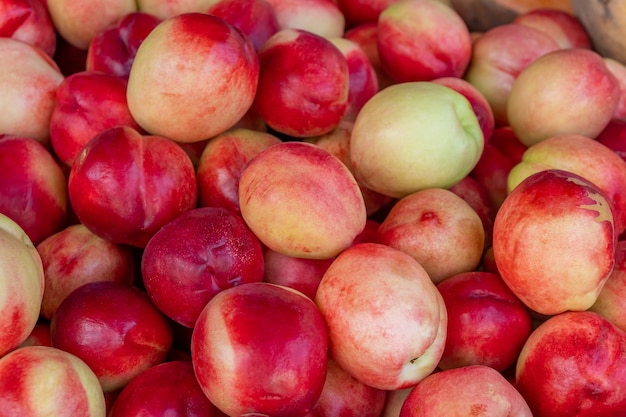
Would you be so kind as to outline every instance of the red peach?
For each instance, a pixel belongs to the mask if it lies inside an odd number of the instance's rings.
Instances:
[[[378,48],[378,25],[375,21],[370,23],[364,23],[351,28],[345,32],[343,37],[358,44],[368,57],[377,76],[379,88],[380,89],[384,88],[394,83],[382,69]]]
[[[531,332],[531,316],[525,305],[515,296],[498,275],[486,272],[469,272],[456,275],[443,281],[437,286],[444,300],[448,313],[448,328],[446,344],[443,354],[438,366],[442,369],[449,369],[472,365],[488,366],[501,372],[513,365]]]
[[[327,133],[336,128],[344,116],[347,109],[349,90],[349,69],[345,56],[327,39],[303,30],[283,29],[272,36],[259,52],[260,74],[258,88],[253,107],[271,128],[283,134],[295,137],[311,137]]]
[[[282,254],[267,248],[264,253],[265,268],[264,275],[264,281],[269,283],[286,286],[297,290],[313,300],[320,282],[324,274],[335,258],[323,259],[316,259],[298,258]]]
[[[48,13],[46,4],[40,0],[4,0],[0,2],[0,37],[8,37],[25,42],[38,48],[51,57],[53,56],[56,48],[57,37],[55,29]]]
[[[257,51],[260,50],[264,43],[274,34],[280,30],[280,26],[274,9],[270,3],[266,0],[218,0],[207,9],[206,12],[219,17],[236,27],[250,40]]]
[[[342,53],[346,59],[348,65],[349,77],[349,85],[348,106],[343,119],[353,121],[360,110],[369,99],[378,92],[379,88],[378,79],[374,67],[366,54],[357,43],[348,39],[342,37],[340,38],[330,38],[330,40]]]
[[[222,415],[203,393],[196,379],[191,362],[178,360],[156,365],[136,376],[123,388],[115,400],[107,417],[135,417],[143,415],[178,417],[192,417],[196,416],[215,417]]]
[[[236,28],[222,19],[205,13],[185,13],[162,21],[151,31],[138,48],[129,75],[127,92],[128,106],[135,120],[149,133],[167,137],[178,142],[192,142],[204,140],[221,133],[232,127],[243,117],[250,108],[255,97],[259,72],[259,65],[256,52],[251,42]]]
[[[191,350],[193,367],[200,386],[211,402],[227,415],[234,416],[249,414],[266,415],[303,416],[312,409],[320,397],[326,376],[327,351],[327,335],[324,320],[312,300],[295,290],[285,287],[262,282],[245,284],[224,290],[209,301],[199,317],[193,332]]]
[[[92,370],[81,360],[72,354],[56,348],[44,346],[30,346],[18,349],[0,358],[0,392],[2,392],[2,413],[8,416],[44,416],[67,417],[106,417],[105,399],[97,378]]]
[[[69,76],[57,87],[55,104],[50,121],[50,139],[53,150],[59,159],[68,166],[72,165],[77,155],[87,142],[100,132],[118,126],[128,126],[137,130],[141,129],[130,113],[127,103],[126,96],[127,83],[123,78],[113,75],[91,71],[83,71]],[[107,112],[102,112],[102,106],[106,106]]]
[[[206,207],[189,210],[161,228],[148,242],[141,258],[141,272],[146,292],[154,304],[171,319],[187,327],[193,327],[197,318],[204,307],[218,292],[230,287],[247,283],[262,281],[264,272],[263,250],[258,239],[248,228],[240,216],[224,208]]]
[[[490,199],[495,207],[499,208],[509,193],[508,184],[508,178],[510,172],[516,164],[511,161],[495,144],[487,143],[478,162],[469,175],[475,179],[488,190]]]
[[[526,400],[535,417],[545,417],[559,415],[577,415],[582,417],[623,415],[626,408],[626,389],[621,383],[626,377],[626,334],[596,313],[586,312],[565,312],[552,317],[543,323],[531,334],[519,356],[516,369],[516,386]]]
[[[442,77],[462,77],[469,63],[472,51],[472,43],[469,30],[460,16],[454,9],[438,1],[426,0],[394,1],[378,17],[378,49],[383,71],[397,82],[428,81]]]
[[[463,199],[474,210],[481,220],[484,231],[484,250],[488,249],[492,245],[493,224],[498,207],[494,203],[490,197],[489,191],[482,183],[470,176],[466,176],[463,180],[448,189]]]
[[[85,65],[87,71],[101,72],[127,79],[139,46],[152,30],[161,22],[159,18],[150,14],[136,11],[126,14],[116,24],[101,31],[93,38],[88,47]]]
[[[200,206],[224,207],[236,213],[240,213],[238,189],[241,172],[251,159],[263,150],[281,142],[277,137],[268,133],[242,128],[240,129],[232,129],[211,139],[205,146],[200,156],[196,170]]]
[[[613,205],[606,195],[595,185],[585,178],[567,171],[549,169],[531,175],[521,182],[508,196],[496,214],[493,239],[494,258],[502,278],[515,295],[531,309],[541,314],[550,315],[562,313],[568,310],[586,310],[594,303],[614,267],[617,238]]]
[[[49,320],[65,297],[77,288],[89,282],[112,281],[121,283],[129,286],[133,284],[135,276],[134,262],[134,253],[130,247],[116,244],[97,236],[82,224],[74,224],[50,236],[37,245],[37,250],[41,257],[45,276],[45,286],[40,313],[42,317]]]
[[[0,173],[0,212],[9,216],[22,227],[32,241],[36,245],[49,236],[63,229],[68,219],[68,191],[66,175],[49,150],[36,140],[28,137],[5,135],[0,135],[0,165],[2,169]]]
[[[90,282],[71,292],[61,303],[51,321],[51,338],[53,346],[75,355],[80,358],[93,370],[105,392],[115,391],[125,386],[135,377],[144,371],[164,361],[172,343],[172,330],[170,324],[163,315],[150,301],[147,295],[136,288],[115,282]]]
[[[160,136],[142,135],[130,127],[116,127],[104,131],[92,138],[79,154],[71,168],[68,185],[70,200],[78,219],[94,233],[115,243],[129,245],[143,248],[151,237],[163,226],[181,214],[195,207],[197,202],[197,187],[194,168],[190,159],[180,146],[168,139]]]
[[[386,8],[398,0],[337,0],[337,5],[344,15],[346,20],[346,24],[350,29],[362,24],[377,23],[380,15]]]

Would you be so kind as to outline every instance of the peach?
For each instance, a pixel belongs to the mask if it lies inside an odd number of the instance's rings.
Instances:
[[[526,178],[510,193],[496,214],[493,238],[493,252],[498,271],[506,284],[523,303],[535,312],[545,315],[554,315],[570,310],[586,310],[594,304],[615,263],[615,248],[617,241],[614,212],[611,201],[598,187],[585,178],[570,172],[554,169],[541,171]]]
[[[111,0],[107,3],[107,7],[103,8],[101,3],[97,0],[56,0],[47,2],[49,13],[55,28],[61,36],[71,44],[81,49],[86,50],[93,39],[96,35],[110,26],[117,23],[120,19],[129,13],[137,11],[137,5],[135,0]]]
[[[352,244],[353,239],[363,230],[367,217],[365,204],[357,182],[344,164],[329,152],[316,145],[298,141],[279,143],[263,150],[244,168],[239,181],[239,196],[241,215],[255,235],[269,248],[289,256],[319,259],[331,258]]]
[[[314,299],[320,282],[324,274],[335,258],[323,259],[316,259],[298,258],[282,254],[267,248],[264,253],[265,268],[264,271],[264,281],[269,283],[286,286],[297,290],[301,292],[309,298]]]
[[[280,26],[274,9],[270,3],[266,0],[218,0],[207,8],[206,12],[221,18],[239,29],[252,43],[256,51],[260,50],[264,43],[274,34],[280,30]]]
[[[405,252],[418,261],[427,272],[431,280],[436,284],[456,274],[472,271],[479,265],[484,249],[485,233],[482,221],[474,209],[463,199],[451,191],[439,188],[432,188],[415,192],[397,201],[378,228],[377,241],[381,243]]]
[[[48,55],[53,57],[56,47],[57,37],[55,28],[51,20],[45,3],[40,0],[4,0],[0,2],[0,37],[8,37],[25,42],[40,49]]]
[[[353,121],[360,110],[369,99],[379,91],[379,84],[375,69],[368,57],[361,47],[355,42],[340,36],[339,38],[330,38],[330,40],[341,52],[347,61],[349,73],[349,84],[348,107],[344,116],[345,120]]]
[[[624,353],[626,346],[626,334],[594,312],[565,312],[552,317],[542,323],[531,335],[524,346],[517,362],[515,383],[517,388],[525,398],[535,417],[544,417],[558,415],[599,416],[617,416],[622,414],[626,408],[626,390],[621,383],[626,377],[626,360]]]
[[[361,382],[340,367],[332,357],[328,357],[327,366],[326,380],[321,394],[319,399],[312,410],[306,417],[358,416],[365,417],[380,417],[386,398],[386,391],[371,387]]]
[[[136,11],[127,14],[115,24],[104,29],[95,36],[90,43],[87,52],[85,66],[87,71],[101,72],[126,79],[128,78],[135,56],[140,45],[147,36],[162,20],[151,14]]]
[[[607,68],[615,77],[618,83],[620,92],[620,98],[617,107],[613,116],[613,119],[626,119],[626,64],[611,58],[603,57],[603,59]]]
[[[40,314],[45,319],[50,320],[63,299],[78,287],[90,282],[111,281],[123,283],[129,286],[133,284],[135,277],[135,255],[130,247],[113,243],[94,234],[84,224],[73,224],[47,238],[37,245],[37,250],[42,260],[45,277],[45,285]]]
[[[220,18],[204,13],[186,13],[162,21],[151,31],[138,48],[129,75],[127,91],[128,106],[135,120],[149,133],[166,137],[179,142],[194,142],[208,139],[225,131],[237,123],[251,107],[256,93],[259,70],[257,55],[252,43],[237,29]]]
[[[560,169],[572,172],[581,176],[593,183],[602,190],[615,207],[615,229],[618,234],[622,234],[626,229],[626,162],[611,149],[594,139],[579,135],[557,135],[528,148],[523,155],[522,161],[511,169],[508,179],[508,190],[513,190],[523,179],[536,172],[547,169]]]
[[[136,376],[123,388],[113,403],[108,417],[134,417],[148,413],[152,415],[166,415],[174,417],[190,417],[195,416],[216,417],[220,416],[219,412],[203,393],[197,381],[190,361],[176,360],[156,365]]]
[[[212,403],[229,416],[250,414],[265,415],[304,416],[312,409],[320,397],[325,382],[327,357],[327,335],[324,320],[312,300],[295,290],[272,284],[259,282],[236,286],[222,291],[207,303],[198,320],[192,334],[191,351],[194,372],[202,390]]]
[[[361,243],[348,248],[339,255],[324,274],[317,291],[315,301],[328,327],[329,353],[344,370],[363,383],[372,387],[385,390],[394,390],[408,387],[417,383],[435,370],[443,352],[446,337],[447,313],[443,299],[425,270],[414,258],[399,250],[377,243]]]
[[[489,191],[481,182],[470,176],[466,176],[463,180],[448,189],[460,197],[474,210],[481,220],[484,231],[484,250],[488,249],[491,245],[493,230],[493,224],[498,207],[494,203],[490,198]]]
[[[396,82],[429,81],[442,77],[462,77],[469,63],[472,52],[472,42],[469,30],[460,16],[454,9],[440,2],[431,0],[410,0],[391,3],[378,17],[378,50],[383,70]]]
[[[559,45],[562,49],[573,48],[592,49],[591,40],[585,28],[579,19],[570,12],[561,9],[547,8],[534,8],[518,15],[511,23],[525,25],[542,31],[551,36]]]
[[[2,413],[13,416],[95,417],[106,417],[106,410],[104,395],[97,378],[94,373],[82,360],[67,352],[52,347],[42,346],[31,346],[18,349],[0,358],[0,390],[2,394]]]
[[[186,13],[205,12],[209,6],[216,2],[216,0],[137,0],[136,2],[139,11],[151,14],[163,20],[174,17],[178,15]]]
[[[51,340],[54,347],[73,354],[81,359],[93,370],[105,392],[111,392],[124,387],[135,377],[144,371],[164,361],[172,343],[173,336],[171,326],[164,316],[150,301],[147,295],[138,289],[117,282],[103,281],[88,283],[71,292],[60,304],[51,320]]]
[[[613,117],[620,100],[620,89],[616,78],[608,68],[600,55],[589,49],[572,48],[554,51],[541,56],[524,69],[517,77],[512,85],[506,107],[508,121],[520,141],[525,145],[530,146],[550,137],[562,134],[577,134],[593,138],[599,134]]]
[[[21,227],[10,218],[0,212],[0,245],[3,249],[0,264],[0,274],[3,278],[0,285],[0,309],[3,318],[0,322],[0,357],[17,347],[27,339],[37,323],[44,287],[44,273],[41,258],[31,240]]]
[[[54,107],[56,90],[63,80],[64,76],[55,62],[40,49],[22,41],[6,37],[0,37],[0,54],[3,58],[0,62],[0,77],[3,81],[4,88],[0,101],[4,110],[0,115],[0,132],[11,135],[32,137],[46,146],[49,142],[49,128],[50,118]]]
[[[493,111],[496,126],[508,126],[507,111],[507,102],[513,83],[521,71],[537,58],[549,52],[560,48],[557,42],[544,32],[527,26],[509,23],[488,30],[473,42],[471,61],[463,77],[482,93],[489,103]]]
[[[517,417],[532,417],[533,415],[526,401],[513,385],[494,369],[487,366],[473,365],[439,372],[431,375],[423,380],[410,392],[401,409],[400,417],[437,417],[481,415],[488,416]]]
[[[479,160],[470,174],[471,177],[475,179],[487,189],[491,200],[496,208],[500,207],[509,192],[508,185],[508,178],[511,171],[516,164],[509,159],[495,144],[487,143]]]
[[[626,332],[626,241],[618,241],[615,258],[615,266],[595,302],[588,310],[598,313],[620,329]]]
[[[371,22],[369,23],[363,23],[351,28],[344,33],[343,37],[358,44],[369,59],[377,76],[379,89],[386,87],[394,83],[382,69],[378,49],[378,26],[377,22]]]
[[[70,201],[78,220],[97,235],[115,243],[144,248],[151,237],[162,227],[183,213],[195,207],[197,202],[197,186],[193,164],[182,148],[172,141],[160,136],[144,135],[128,126],[104,130],[89,141],[80,152],[70,170],[68,185]]]
[[[141,272],[145,289],[152,302],[168,317],[185,326],[192,328],[205,305],[219,292],[230,287],[247,283],[262,281],[264,274],[264,259],[260,241],[248,228],[240,216],[224,208],[204,207],[189,210],[161,228],[148,242],[141,258]]]
[[[196,170],[200,206],[224,207],[236,213],[240,213],[238,188],[241,172],[251,159],[263,150],[281,142],[277,137],[269,133],[243,128],[235,128],[227,131],[211,139],[204,147],[200,155]]]
[[[350,143],[350,156],[357,179],[367,188],[395,198],[400,198],[425,188],[447,188],[457,183],[472,171],[484,149],[484,138],[476,115],[470,103],[463,95],[448,87],[431,82],[412,82],[396,84],[381,90],[366,103],[355,120]]]
[[[67,76],[56,90],[56,99],[50,122],[50,143],[55,154],[66,166],[71,166],[77,155],[87,143],[91,139],[100,132],[118,126],[129,126],[136,130],[141,129],[130,113],[126,98],[127,83],[125,79],[115,75],[92,71],[84,71]],[[106,106],[107,112],[102,112],[102,106]]]
[[[326,38],[341,37],[345,30],[345,19],[343,14],[334,1],[320,0],[267,0],[273,8],[280,29],[292,29],[303,30]]]
[[[477,271],[458,274],[439,283],[437,287],[445,302],[448,314],[448,327],[446,345],[438,367],[442,369],[450,369],[473,365],[487,366],[501,372],[514,365],[523,346],[531,332],[531,315],[527,308],[513,293],[499,276],[493,273]]]
[[[337,5],[345,17],[348,28],[353,28],[358,25],[370,23],[377,23],[380,15],[386,8],[398,0],[337,0]]]
[[[304,30],[292,29],[283,29],[272,36],[259,52],[260,73],[257,94],[254,101],[254,109],[265,121],[269,127],[282,134],[299,138],[315,136],[327,133],[335,129],[343,118],[347,110],[349,93],[349,69],[345,56],[328,39]]]
[[[0,165],[2,169],[0,173],[0,211],[14,220],[22,228],[32,241],[36,245],[49,236],[63,229],[68,221],[68,191],[66,175],[52,153],[39,142],[29,137],[5,135],[0,135]]]

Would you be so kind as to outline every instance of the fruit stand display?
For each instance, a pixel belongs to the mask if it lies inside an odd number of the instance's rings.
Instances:
[[[0,0],[0,417],[258,416],[287,417],[626,416],[626,5],[621,0]]]

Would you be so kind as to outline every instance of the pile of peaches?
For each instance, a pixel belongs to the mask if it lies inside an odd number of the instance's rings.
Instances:
[[[0,415],[28,417],[243,416],[297,417],[626,416],[626,61],[610,41],[610,20],[598,31],[600,1],[506,1],[468,2],[445,0],[0,0]],[[626,12],[617,2],[603,2],[611,17]],[[498,5],[497,23],[479,4]]]

